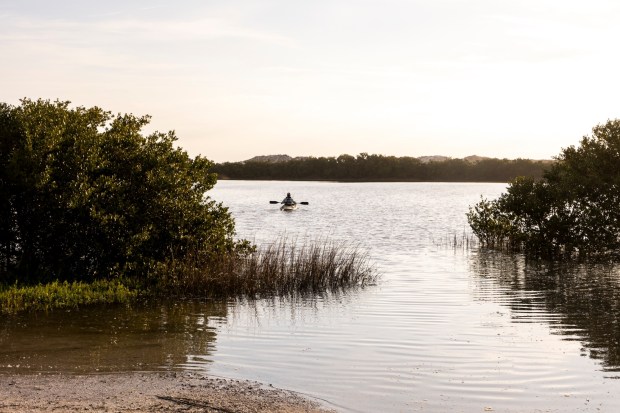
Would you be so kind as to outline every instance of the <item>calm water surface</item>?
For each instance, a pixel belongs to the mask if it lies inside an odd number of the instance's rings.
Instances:
[[[531,263],[519,258],[452,245],[455,234],[459,242],[468,230],[465,217],[468,208],[482,196],[494,198],[506,188],[501,184],[248,182],[223,180],[210,195],[229,206],[236,220],[238,235],[262,244],[283,236],[300,241],[327,238],[338,242],[355,243],[368,252],[382,277],[378,285],[359,290],[295,299],[267,299],[256,302],[241,301],[171,303],[157,307],[105,308],[14,317],[0,322],[0,371],[75,371],[80,372],[171,369],[184,369],[206,374],[257,380],[316,397],[345,412],[457,412],[620,411],[620,325],[620,273],[616,266],[572,266]],[[288,190],[297,201],[311,202],[294,212],[281,212],[267,201],[282,199]]]

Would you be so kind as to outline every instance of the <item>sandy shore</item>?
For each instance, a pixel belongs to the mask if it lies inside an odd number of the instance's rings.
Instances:
[[[70,375],[14,375],[0,374],[0,413],[29,412],[187,412],[242,413],[251,412],[324,413],[329,411],[313,401],[306,399],[295,393],[265,386],[259,383],[215,378],[208,378],[185,373],[128,373],[122,374]]]

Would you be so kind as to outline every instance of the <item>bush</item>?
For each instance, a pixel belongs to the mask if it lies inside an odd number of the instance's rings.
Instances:
[[[494,201],[483,200],[471,208],[467,216],[470,226],[483,245],[522,249],[530,256],[546,257],[617,258],[620,252],[620,166],[620,120],[611,120],[604,124],[593,127],[592,136],[584,136],[579,147],[572,146],[563,150],[549,170],[545,171],[542,179],[518,178],[511,183],[506,193]]]
[[[114,115],[99,108],[70,107],[68,102],[23,99],[18,107],[0,103],[0,282],[11,284],[15,280],[31,283],[59,280],[79,280],[88,281],[122,275],[147,278],[158,264],[172,258],[181,258],[191,250],[214,257],[234,250],[238,246],[233,239],[234,223],[227,209],[204,194],[216,184],[216,175],[207,172],[213,163],[200,156],[191,159],[187,153],[174,145],[176,139],[175,132],[142,134],[142,130],[149,122],[149,116],[136,117],[130,114]]]

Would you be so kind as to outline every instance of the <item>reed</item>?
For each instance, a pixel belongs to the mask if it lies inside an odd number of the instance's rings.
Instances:
[[[41,284],[30,286],[21,286],[17,284],[0,286],[0,314],[13,314],[21,311],[48,310],[60,308],[76,308],[84,305],[97,304],[127,303],[133,301],[138,295],[137,291],[128,287],[120,281],[99,280],[90,283],[74,282],[70,283],[66,281],[62,282],[57,281],[46,284]]]
[[[195,256],[180,262],[170,262],[166,268],[166,273],[160,276],[159,290],[167,294],[172,293],[185,296],[229,297],[236,296],[258,297],[290,295],[300,293],[330,291],[356,286],[366,286],[376,282],[377,273],[369,261],[368,256],[357,247],[349,245],[337,245],[332,242],[324,241],[305,242],[300,244],[285,237],[244,255],[227,255],[214,260],[202,260]]]
[[[460,235],[456,233],[451,234],[447,234],[440,238],[435,238],[433,237],[432,241],[435,246],[443,248],[448,248],[456,250],[462,250],[467,251],[480,246],[480,243],[476,237],[476,236],[470,233],[464,231]]]

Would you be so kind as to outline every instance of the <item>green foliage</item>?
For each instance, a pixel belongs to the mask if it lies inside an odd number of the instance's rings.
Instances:
[[[102,304],[129,303],[137,297],[137,291],[129,288],[120,281],[99,280],[92,283],[75,282],[69,283],[56,281],[43,285],[23,286],[13,285],[0,290],[0,314],[12,314],[20,311],[47,310],[62,308],[76,308],[83,305]]]
[[[579,147],[572,146],[564,149],[550,169],[545,172],[541,180],[518,178],[510,184],[507,192],[494,201],[483,200],[469,210],[468,219],[473,231],[485,245],[522,248],[530,255],[553,257],[561,256],[586,258],[617,257],[620,250],[620,155],[620,120],[610,120],[606,124],[594,126],[592,136],[584,136]]]
[[[541,177],[545,162],[520,159],[515,160],[499,159],[484,159],[474,162],[458,159],[424,163],[417,158],[386,156],[362,153],[355,157],[348,155],[341,155],[337,157],[310,157],[275,163],[261,162],[225,163],[215,165],[211,170],[224,178],[231,179],[305,180],[370,181],[418,181],[441,182],[507,182],[518,176]]]
[[[216,184],[216,175],[208,172],[213,163],[202,157],[190,158],[184,151],[174,145],[176,138],[174,132],[143,135],[142,130],[149,122],[149,116],[138,117],[130,114],[112,114],[99,108],[70,107],[68,102],[23,99],[18,107],[0,104],[0,280],[9,283],[16,279],[22,282],[34,282],[54,280],[90,280],[115,277],[120,275],[148,277],[160,263],[174,257],[181,260],[189,251],[199,251],[206,256],[215,256],[235,250],[234,223],[226,208],[207,197],[205,193]]]

